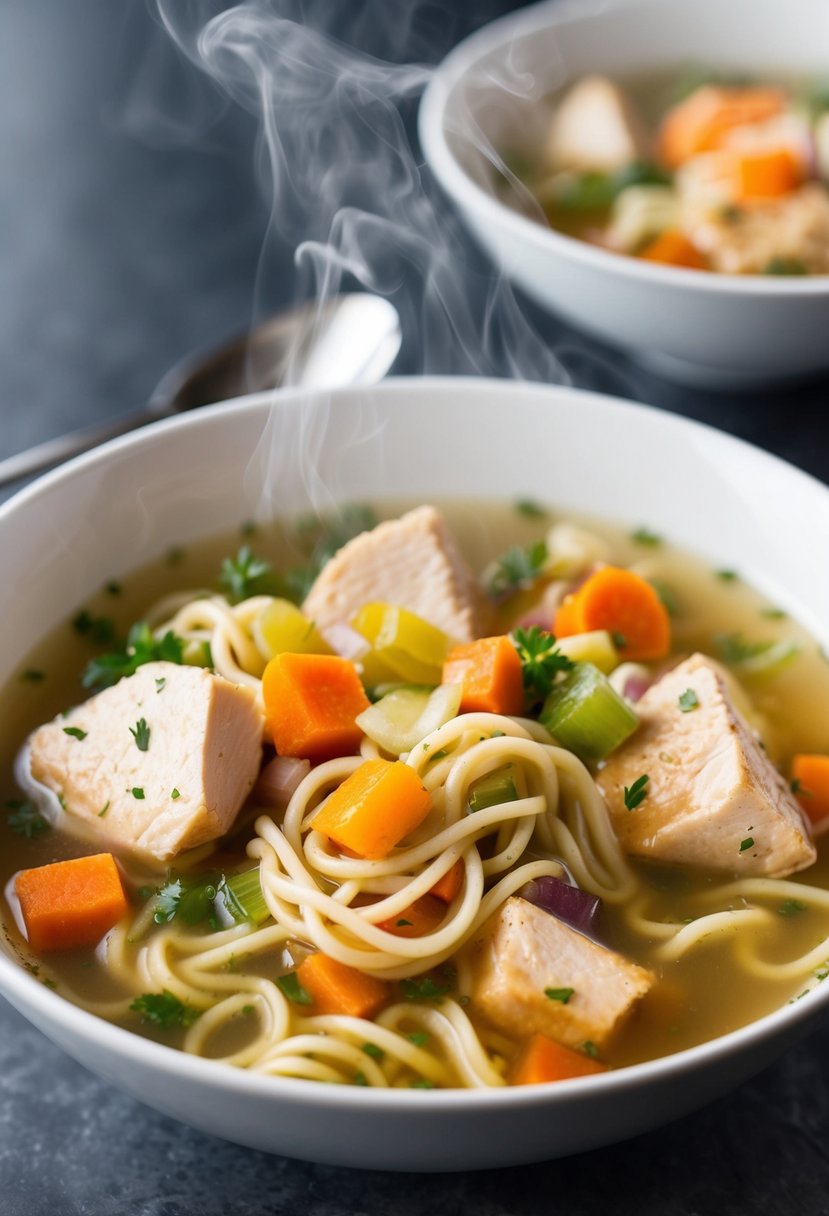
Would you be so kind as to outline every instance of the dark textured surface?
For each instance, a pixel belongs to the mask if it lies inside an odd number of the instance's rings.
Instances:
[[[266,210],[254,183],[254,124],[200,81],[191,67],[160,47],[153,21],[143,7],[92,0],[6,0],[0,8],[0,276],[0,456],[66,429],[125,410],[143,399],[175,358],[245,324],[255,309],[291,298],[291,253],[274,245],[256,285]],[[561,1162],[483,1174],[415,1177],[353,1173],[277,1159],[215,1141],[152,1112],[79,1068],[0,1001],[0,1215],[5,1216],[202,1216],[292,1212],[322,1216],[370,1213],[497,1216],[565,1212],[570,1216],[729,1216],[748,1213],[776,1216],[829,1213],[829,1029],[822,1030],[750,1084],[693,1117],[627,1144]],[[752,440],[829,481],[827,382],[783,393],[722,397],[676,389],[534,314],[535,322],[578,384],[629,395],[712,423]]]

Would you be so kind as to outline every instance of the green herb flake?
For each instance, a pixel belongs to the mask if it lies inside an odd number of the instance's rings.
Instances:
[[[641,526],[631,533],[631,540],[635,543],[643,546],[652,547],[659,547],[663,542],[662,537],[645,527]]]
[[[623,794],[624,799],[624,803],[628,811],[636,809],[646,797],[648,792],[647,788],[650,779],[648,774],[643,774],[633,782],[630,787],[625,786]]]
[[[10,811],[7,817],[7,822],[11,831],[20,836],[30,840],[34,839],[50,829],[50,825],[30,801],[13,800],[6,803]]]
[[[107,617],[93,617],[87,609],[83,609],[72,619],[72,626],[77,634],[95,644],[107,645],[113,643],[116,637],[116,631],[114,619]]]
[[[396,927],[408,927],[412,926],[413,922],[402,918],[396,921]]]
[[[575,990],[571,987],[560,987],[558,988],[548,987],[544,989],[545,996],[551,1000],[559,1002],[566,1005],[574,994]]]
[[[729,583],[739,580],[739,576],[736,571],[729,569],[721,569],[715,572],[715,577],[721,581]]]
[[[449,985],[441,985],[431,978],[426,976],[418,980],[414,979],[402,979],[400,984],[404,998],[411,1001],[421,1000],[426,1001],[438,1001],[449,993]]]
[[[240,534],[244,539],[249,539],[258,533],[259,529],[257,524],[252,520],[247,520],[242,523],[240,527]]]
[[[678,701],[679,710],[683,713],[687,713],[692,711],[699,706],[699,699],[696,693],[693,689],[689,688],[680,694]]]
[[[28,668],[21,672],[20,678],[22,681],[32,683],[41,683],[45,678],[45,674],[41,669],[33,668]]]
[[[161,693],[166,685],[167,681],[166,677],[160,677],[155,679],[156,691],[157,694]]]
[[[82,682],[84,687],[96,691],[112,686],[123,677],[131,675],[142,665],[155,661],[165,661],[181,665],[183,661],[183,640],[169,630],[160,639],[156,639],[147,622],[139,621],[130,628],[126,641],[115,650],[91,660],[84,671]]]
[[[289,1001],[296,1004],[307,1005],[313,1004],[313,998],[302,986],[294,970],[276,978],[276,984]]]
[[[377,1061],[381,1061],[384,1057],[385,1054],[382,1048],[371,1042],[367,1042],[362,1045],[362,1051],[371,1058]]]
[[[787,613],[781,609],[773,607],[766,607],[761,609],[760,614],[763,618],[771,620],[783,620],[787,618]]]
[[[540,576],[548,558],[546,541],[540,540],[523,547],[519,546],[512,546],[498,558],[487,586],[490,595],[497,598],[509,595],[521,588],[532,585]]]
[[[135,726],[128,729],[132,735],[139,751],[147,752],[149,748],[150,736],[151,732],[145,718],[142,717],[137,721]]]
[[[797,796],[811,796],[810,791],[804,787],[798,778],[795,777],[790,780],[790,789],[793,794]]]
[[[57,990],[58,986],[57,982],[50,977],[44,977],[41,982],[48,988],[52,990]]]
[[[365,1075],[362,1071],[355,1073],[353,1084],[362,1087],[367,1087],[369,1083]]]
[[[762,269],[762,274],[773,276],[808,276],[808,268],[802,260],[795,257],[778,256],[770,259]]]
[[[444,758],[448,755],[448,751],[445,749],[439,749],[427,758],[427,763],[430,764],[434,763],[439,760]],[[424,744],[425,747],[428,747],[428,744]]]
[[[185,550],[180,547],[171,547],[167,552],[165,556],[165,560],[168,565],[173,566],[181,565],[185,557]]]
[[[435,1088],[435,1083],[431,1080],[427,1078],[419,1078],[410,1082],[410,1088],[417,1089],[431,1090]]]
[[[680,607],[676,593],[669,583],[657,578],[653,578],[649,580],[650,584],[655,590],[660,601],[670,617],[675,617],[679,615]]]
[[[242,1007],[241,1011],[244,1016],[247,1017],[253,1016],[255,1012],[255,1006],[251,1004],[247,1004]]]
[[[178,800],[181,796],[180,792],[177,788],[173,788],[171,792],[171,800]]]
[[[228,557],[222,560],[218,581],[220,586],[232,604],[236,604],[255,595],[274,591],[274,575],[271,565],[266,561],[255,556],[249,546],[243,545],[234,557]]]
[[[780,917],[789,918],[799,914],[807,910],[807,905],[805,902],[792,898],[785,900],[777,910]]]
[[[572,670],[575,664],[558,649],[554,635],[533,624],[529,629],[516,628],[511,637],[522,666],[522,677],[525,689],[530,696],[540,699],[546,697],[551,690],[558,674]]]
[[[76,727],[63,727],[63,733],[80,741],[84,740],[87,736],[88,733],[80,728]]]
[[[114,597],[120,596],[122,593],[122,586],[116,581],[109,581],[105,586],[106,593]]]
[[[547,518],[548,512],[535,501],[528,499],[522,499],[515,502],[515,508],[518,514],[526,518],[537,519]]]
[[[417,1031],[411,1033],[407,1036],[410,1042],[417,1047],[423,1047],[428,1043],[430,1035],[426,1031]]]
[[[611,638],[615,647],[620,650],[623,650],[627,645],[627,639],[623,634],[617,631],[613,631],[611,634]]]
[[[739,848],[739,852],[742,853],[754,847],[755,842],[753,837],[747,837],[741,841]]]
[[[588,1040],[581,1044],[581,1050],[588,1056],[594,1059],[598,1057],[598,1049],[594,1043]]]
[[[102,818],[106,815],[110,807],[110,800],[107,801],[102,808],[97,814],[97,817]]]
[[[145,792],[143,787],[132,787],[131,792],[133,797],[137,800],[145,800]]]
[[[183,1002],[167,989],[157,994],[144,994],[135,999],[129,1006],[131,1011],[139,1013],[143,1022],[148,1022],[162,1029],[169,1029],[175,1027],[189,1027],[200,1015],[200,1011]]]

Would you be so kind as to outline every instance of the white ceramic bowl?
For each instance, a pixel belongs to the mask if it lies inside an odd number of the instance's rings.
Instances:
[[[829,552],[829,489],[768,455],[705,427],[647,408],[566,389],[493,380],[393,380],[372,389],[339,391],[320,401],[300,391],[257,397],[188,414],[111,443],[44,478],[0,508],[0,618],[3,622],[0,679],[8,679],[29,647],[107,581],[179,545],[232,528],[245,519],[378,496],[531,498],[636,525],[645,522],[719,566],[734,566],[826,643],[829,639],[829,568],[813,554]],[[46,988],[17,964],[0,934],[0,993],[73,1057],[150,1105],[206,1131],[257,1148],[328,1163],[377,1168],[440,1170],[505,1165],[569,1154],[641,1132],[705,1103],[754,1073],[801,1035],[829,1004],[829,985],[740,1031],[671,1057],[587,1079],[499,1091],[380,1091],[258,1076],[185,1055],[96,1019]]]
[[[718,275],[660,266],[609,252],[553,231],[500,201],[493,191],[492,150],[524,145],[540,111],[539,104],[553,90],[591,71],[618,75],[679,69],[691,62],[777,76],[826,75],[829,67],[829,5],[820,0],[589,0],[557,0],[517,12],[483,28],[454,49],[434,75],[422,100],[419,135],[428,164],[483,246],[508,275],[534,299],[594,335],[629,350],[642,361],[677,379],[718,388],[755,385],[813,374],[828,367],[829,276],[786,278]]]

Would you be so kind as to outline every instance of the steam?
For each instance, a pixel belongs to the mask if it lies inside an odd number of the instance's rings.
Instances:
[[[441,8],[424,3],[371,0],[345,4],[314,0],[299,7],[288,0],[255,0],[212,14],[207,3],[157,0],[160,19],[180,51],[219,86],[219,90],[257,118],[260,132],[257,155],[259,176],[271,210],[259,260],[254,313],[268,294],[269,278],[286,243],[294,252],[297,298],[320,301],[356,284],[391,299],[401,315],[405,344],[398,370],[413,373],[501,375],[560,383],[568,379],[558,359],[526,318],[508,282],[477,253],[424,167],[413,135],[417,102],[434,69],[417,57],[443,51],[457,35]]]

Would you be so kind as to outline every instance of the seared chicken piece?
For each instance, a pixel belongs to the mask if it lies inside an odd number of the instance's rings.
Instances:
[[[589,1042],[601,1050],[654,981],[649,972],[589,938],[522,898],[511,896],[489,920],[468,948],[472,977],[470,993],[472,1006],[500,1029],[520,1037],[541,1033],[573,1049]]]
[[[350,621],[361,607],[372,602],[383,602],[408,609],[459,641],[468,642],[483,633],[484,599],[477,582],[458,551],[438,511],[433,506],[423,506],[354,538],[335,554],[319,574],[303,605],[303,611],[322,631]]]
[[[551,123],[543,155],[546,166],[551,170],[571,169],[579,171],[595,171],[610,172],[647,157],[647,140],[643,126],[621,89],[606,77],[590,76],[581,80],[568,91],[557,105]]]
[[[641,723],[636,733],[612,754],[597,776],[622,847],[633,856],[731,871],[744,875],[784,876],[813,864],[817,855],[804,816],[787,785],[766,755],[730,696],[725,675],[713,661],[697,653],[669,672],[643,694],[635,706]],[[646,797],[632,811],[626,808],[623,790],[647,774]],[[693,706],[683,712],[680,698]]]
[[[227,831],[256,780],[261,764],[263,720],[252,692],[202,668],[157,662],[148,664],[68,713],[37,729],[30,739],[31,776],[59,796],[65,809],[67,830],[71,831],[73,818],[83,822],[84,833],[163,862],[185,849],[216,839]]]

